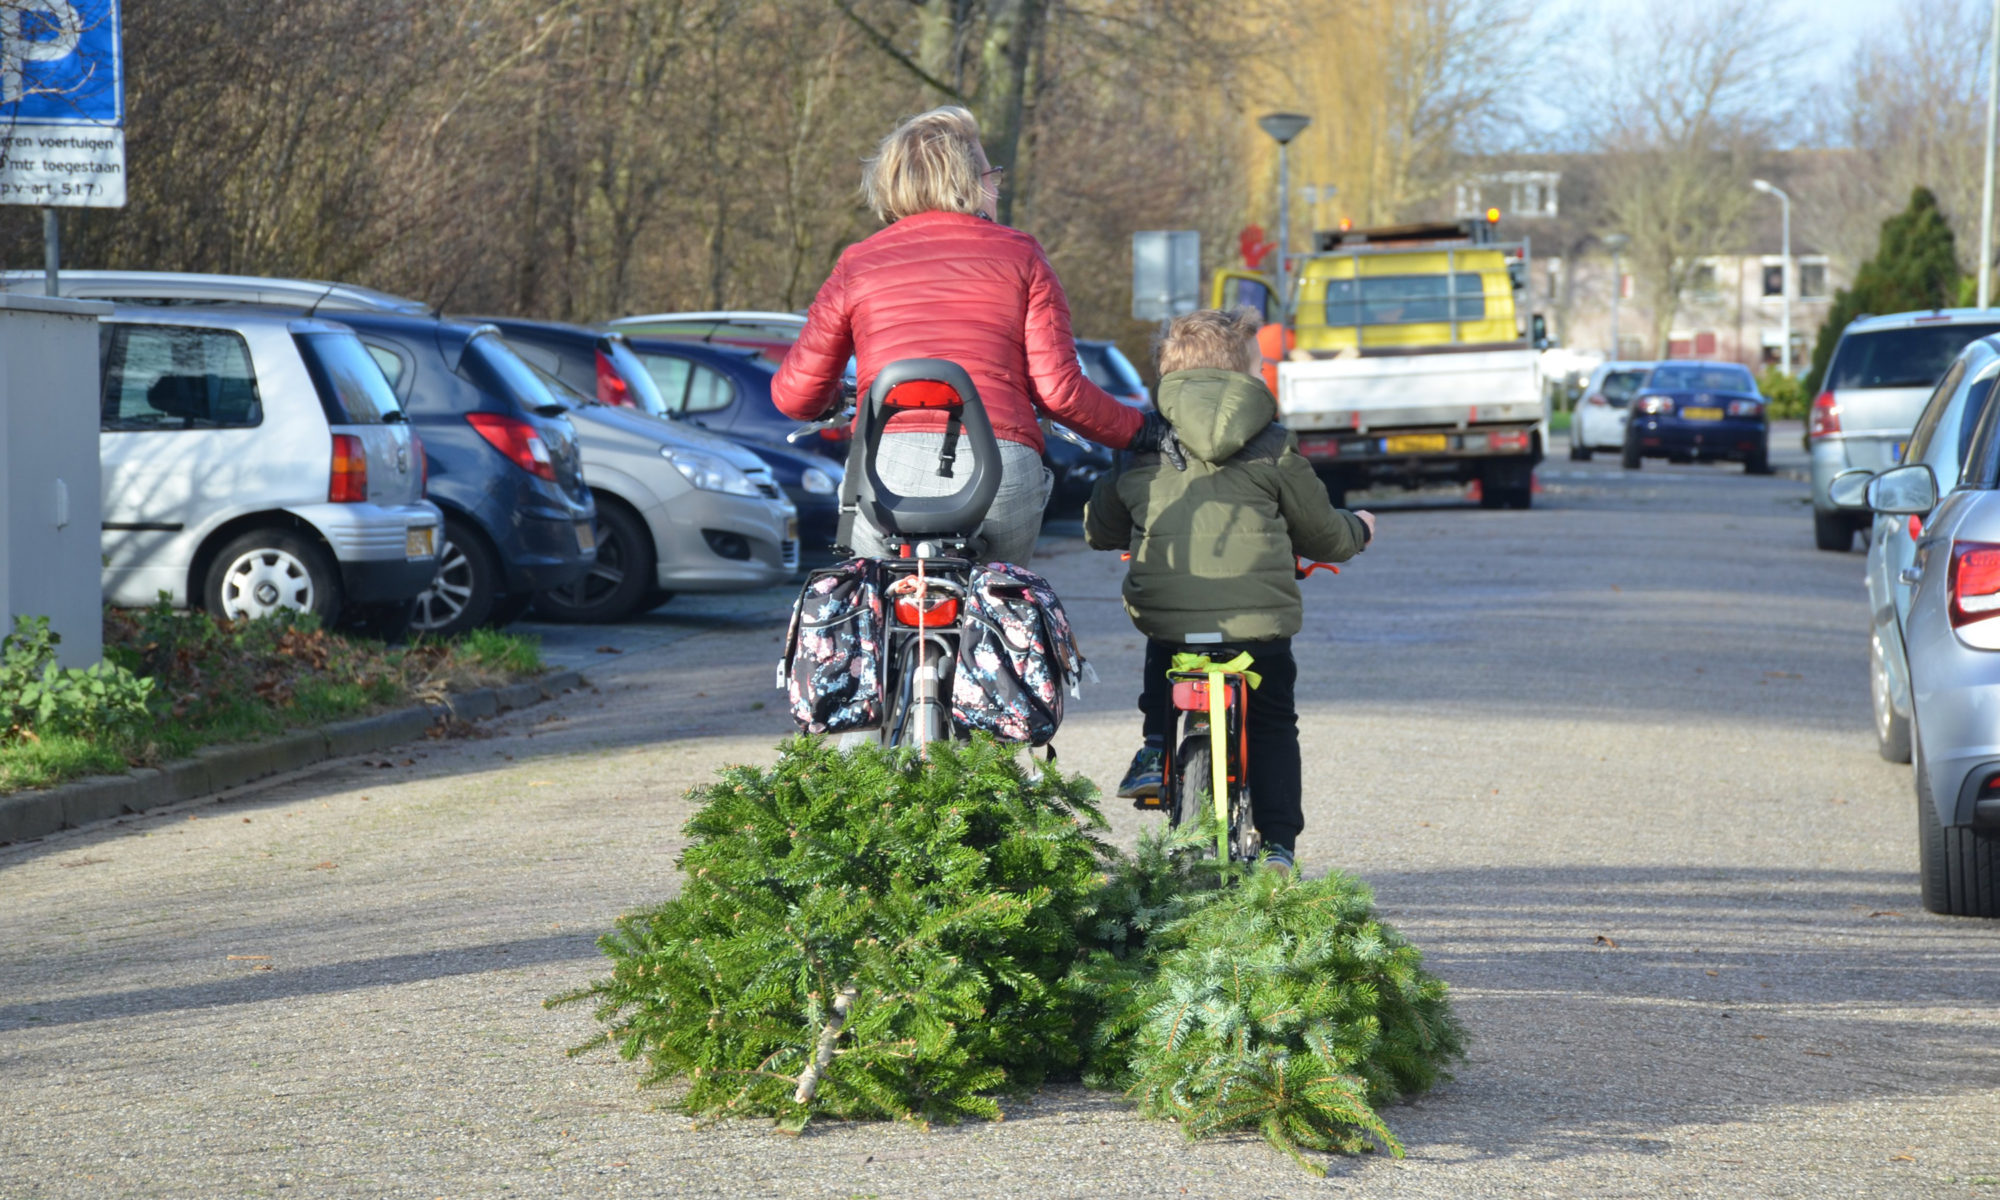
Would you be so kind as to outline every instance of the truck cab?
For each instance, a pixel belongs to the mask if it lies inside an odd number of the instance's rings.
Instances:
[[[1525,508],[1532,503],[1532,471],[1547,445],[1547,416],[1538,364],[1539,322],[1524,318],[1529,245],[1493,240],[1494,213],[1488,220],[1316,232],[1313,253],[1298,261],[1296,282],[1281,306],[1272,281],[1254,272],[1227,269],[1214,276],[1213,299],[1217,306],[1249,306],[1265,314],[1266,381],[1274,381],[1280,414],[1338,503],[1349,489],[1387,484],[1403,486],[1477,481],[1483,506]]]

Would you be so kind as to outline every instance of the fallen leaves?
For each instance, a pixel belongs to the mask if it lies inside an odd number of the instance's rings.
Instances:
[[[1619,943],[1615,940],[1606,935],[1599,934],[1595,938],[1593,944],[1604,946],[1610,948],[1619,948]]]
[[[322,861],[307,869],[310,870],[326,870],[337,869],[337,864],[331,861]]]

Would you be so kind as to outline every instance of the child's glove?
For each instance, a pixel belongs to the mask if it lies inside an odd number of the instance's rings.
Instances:
[[[1178,470],[1186,470],[1186,459],[1171,424],[1155,410],[1146,412],[1142,426],[1127,447],[1128,452],[1134,455],[1152,452],[1157,452]]]

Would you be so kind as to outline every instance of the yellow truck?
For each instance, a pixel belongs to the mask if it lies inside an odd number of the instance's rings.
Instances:
[[[1523,296],[1531,265],[1528,244],[1493,241],[1491,220],[1327,231],[1314,234],[1314,252],[1298,261],[1291,295],[1280,305],[1270,278],[1253,272],[1224,270],[1214,278],[1212,301],[1218,307],[1247,305],[1265,313],[1265,355],[1278,360],[1275,371],[1280,420],[1293,431],[1338,505],[1348,490],[1390,484],[1406,487],[1479,480],[1484,507],[1530,507],[1534,471],[1548,441],[1547,410],[1539,369],[1540,319],[1524,312]]]

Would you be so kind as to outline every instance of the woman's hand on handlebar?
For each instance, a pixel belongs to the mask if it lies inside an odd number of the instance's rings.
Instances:
[[[1362,521],[1367,531],[1367,540],[1371,545],[1376,529],[1376,516],[1369,510],[1354,510],[1354,515]]]

